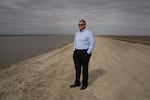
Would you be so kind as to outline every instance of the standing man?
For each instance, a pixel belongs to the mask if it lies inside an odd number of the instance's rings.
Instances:
[[[78,26],[79,24],[79,30],[80,31],[76,32],[74,40],[74,49],[73,58],[75,67],[75,71],[76,75],[75,76],[75,80],[74,84],[70,85],[70,88],[76,87],[80,86],[80,82],[81,66],[82,68],[82,77],[83,75],[82,85],[80,89],[83,90],[87,88],[88,84],[88,66],[92,51],[92,50],[94,46],[94,40],[93,33],[86,29],[86,21],[84,20],[80,20]]]

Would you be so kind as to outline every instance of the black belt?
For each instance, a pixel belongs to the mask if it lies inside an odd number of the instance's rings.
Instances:
[[[75,51],[87,51],[89,49],[75,49]]]

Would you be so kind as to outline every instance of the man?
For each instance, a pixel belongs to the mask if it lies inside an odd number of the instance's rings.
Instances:
[[[82,68],[82,77],[83,75],[82,85],[80,89],[83,90],[87,88],[88,84],[88,66],[92,51],[92,50],[94,46],[94,40],[93,33],[86,29],[86,21],[84,20],[80,20],[78,26],[79,24],[79,30],[81,31],[76,32],[74,40],[74,49],[73,58],[75,66],[75,71],[76,75],[75,76],[75,80],[74,84],[70,85],[70,88],[76,87],[80,86],[80,82],[81,66]]]

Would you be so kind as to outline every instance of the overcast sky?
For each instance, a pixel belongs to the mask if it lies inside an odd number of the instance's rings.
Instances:
[[[93,32],[95,34],[102,34],[107,35],[111,34],[120,35],[150,35],[150,0],[0,0],[0,35],[5,34],[74,34],[77,30],[78,32],[78,21],[81,19],[85,19],[87,22],[87,28]]]

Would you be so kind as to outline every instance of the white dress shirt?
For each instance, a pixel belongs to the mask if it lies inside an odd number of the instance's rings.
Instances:
[[[74,50],[77,49],[82,50],[83,49],[87,49],[87,53],[90,54],[91,53],[94,46],[94,40],[93,33],[86,29],[84,29],[84,30],[76,32],[74,40]]]

